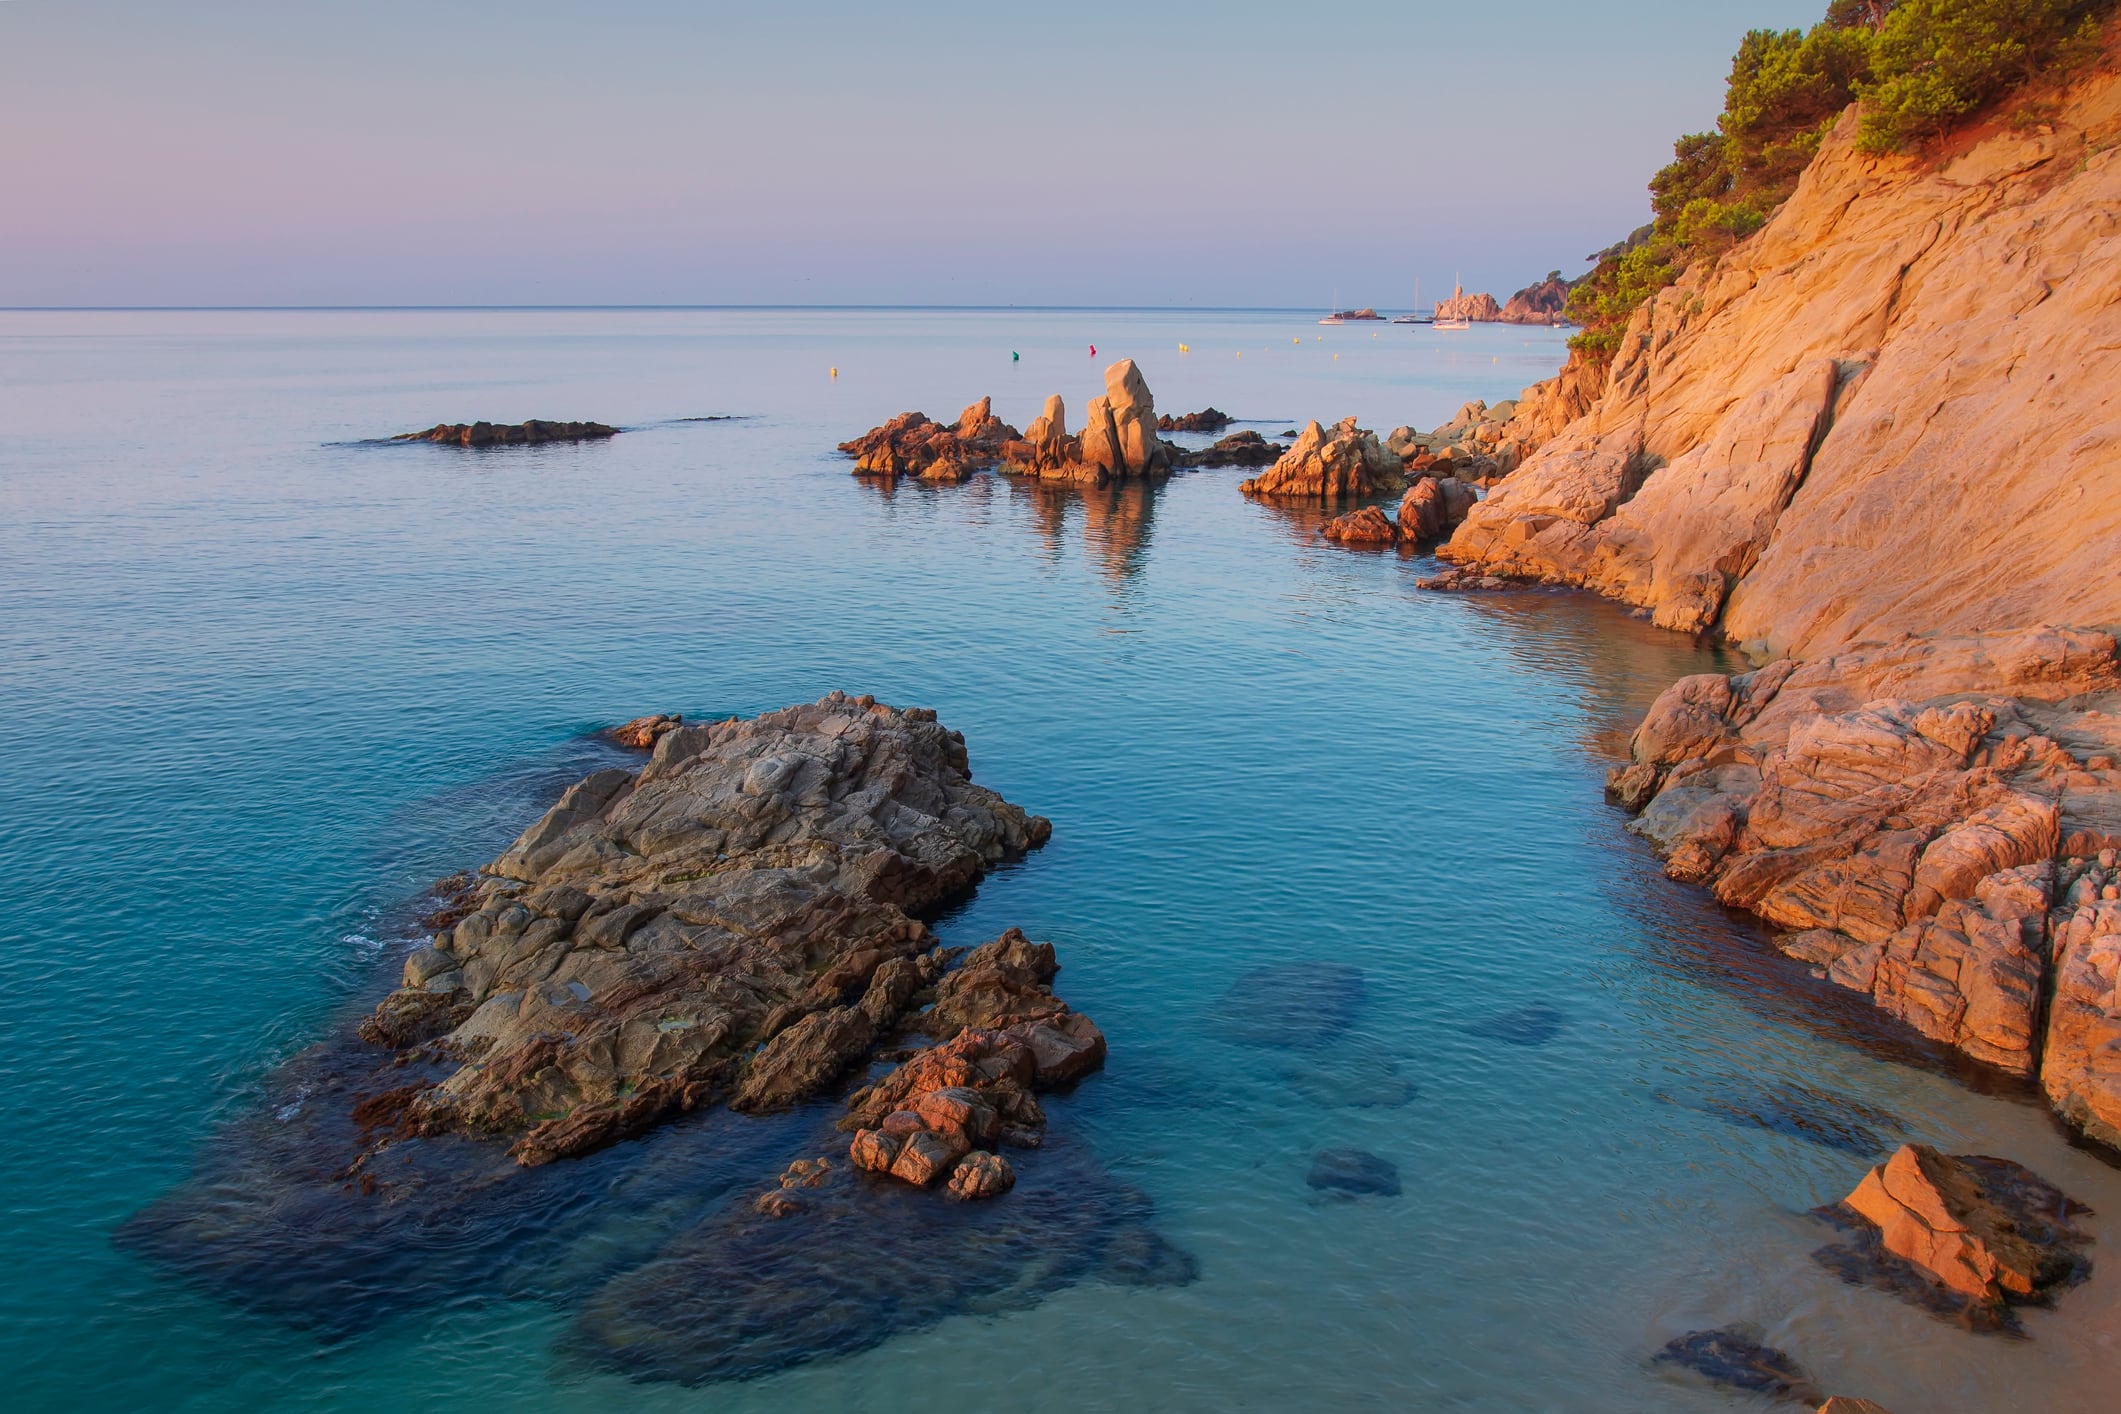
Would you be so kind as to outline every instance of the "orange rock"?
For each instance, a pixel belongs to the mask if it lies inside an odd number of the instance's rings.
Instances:
[[[1321,532],[1325,539],[1341,544],[1388,547],[1395,543],[1398,533],[1393,523],[1379,507],[1369,506],[1342,515],[1327,522]]]
[[[634,719],[613,729],[610,734],[618,744],[637,749],[651,748],[666,733],[682,725],[682,714],[659,714]]]
[[[2030,1296],[2042,1282],[2043,1254],[2019,1233],[2012,1217],[1986,1190],[1978,1174],[1927,1145],[1903,1145],[1885,1164],[1871,1169],[1844,1202],[1849,1208],[1879,1228],[1885,1250],[1919,1266],[1949,1287],[1979,1299],[1995,1301],[2011,1296]]]
[[[961,1159],[951,1174],[948,1187],[952,1197],[965,1200],[985,1199],[1007,1192],[1014,1184],[1015,1176],[1012,1166],[1000,1155],[984,1150],[974,1150]]]
[[[892,1175],[916,1186],[926,1186],[944,1178],[970,1147],[961,1137],[924,1130],[908,1136],[890,1170]]]

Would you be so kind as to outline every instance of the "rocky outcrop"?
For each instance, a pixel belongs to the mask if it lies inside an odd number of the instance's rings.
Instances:
[[[1561,279],[1558,271],[1553,271],[1545,280],[1517,291],[1504,305],[1496,317],[1502,322],[1520,324],[1546,325],[1563,322],[1571,284]]]
[[[655,714],[631,720],[612,729],[609,734],[617,744],[636,749],[650,749],[663,735],[683,725],[683,714]]]
[[[1715,262],[1694,267],[1635,314],[1595,404],[1531,455],[1455,534],[1444,554],[1483,571],[1589,587],[1645,608],[1673,627],[1716,627],[1755,653],[1808,658],[1909,632],[1968,634],[2054,622],[2098,625],[2121,621],[2121,576],[2086,571],[2121,550],[2121,456],[2115,455],[2113,388],[2121,388],[2121,287],[2115,283],[2121,224],[2121,78],[2102,73],[2078,83],[2042,129],[2000,129],[1939,159],[1867,157],[1856,149],[1854,110],[1832,131],[1791,197],[1762,230]]]
[[[1467,294],[1456,288],[1452,297],[1439,300],[1435,306],[1434,318],[1438,320],[1463,319],[1474,322],[1496,322],[1502,319],[1502,310],[1492,295],[1485,292]]]
[[[2069,859],[2057,881],[2058,904],[2052,916],[2053,992],[2041,1067],[2042,1088],[2059,1114],[2090,1136],[2111,1147],[2121,1149],[2121,888],[2117,888],[2116,851],[2107,847],[2091,859]]]
[[[2121,1116],[2121,1073],[2101,1075],[2095,1062],[2113,992],[2097,900],[2109,876],[2096,860],[2121,844],[2121,666],[2111,634],[2048,629],[1961,639],[1911,637],[1801,664],[1785,659],[1748,674],[1687,677],[1661,695],[1631,740],[1632,763],[1608,781],[1616,800],[1643,811],[1631,827],[1658,848],[1672,877],[1708,885],[1719,899],[1790,931],[1777,945],[1838,984],[1862,992],[1925,1035],[2014,1074],[2042,1073],[2059,1110],[2091,1129],[2102,1111]],[[2057,1000],[2045,1035],[2041,1013],[2052,978]]]
[[[1047,399],[1042,415],[1033,421],[1020,438],[1013,433],[998,449],[1000,468],[1004,473],[1038,479],[1101,486],[1115,480],[1155,477],[1168,473],[1174,465],[1173,449],[1157,437],[1158,420],[1146,382],[1132,359],[1122,359],[1105,369],[1105,394],[1088,401],[1083,430],[1075,436],[1067,433],[1065,406],[1058,394]]]
[[[1398,526],[1377,507],[1369,506],[1336,517],[1326,523],[1319,532],[1324,538],[1335,543],[1356,546],[1387,548],[1395,544],[1399,537]]]
[[[1402,488],[1405,483],[1399,458],[1382,446],[1373,432],[1357,427],[1353,416],[1343,420],[1329,433],[1315,421],[1308,423],[1294,445],[1263,475],[1242,482],[1241,490],[1247,495],[1324,503],[1363,498]]]
[[[1157,419],[1157,430],[1164,432],[1193,433],[1211,433],[1220,431],[1229,425],[1232,420],[1230,416],[1210,406],[1202,411],[1178,416],[1163,415]]]
[[[1263,438],[1259,433],[1248,430],[1221,438],[1209,447],[1193,452],[1177,451],[1172,454],[1172,465],[1184,467],[1271,466],[1281,457],[1284,448]]]
[[[1946,1155],[1927,1145],[1907,1144],[1896,1151],[1888,1161],[1871,1169],[1842,1203],[1846,1212],[1873,1230],[1885,1256],[1912,1265],[1934,1281],[1972,1302],[1993,1306],[2039,1298],[2079,1274],[2078,1250],[2090,1239],[2071,1220],[2087,1210],[2018,1164],[1986,1156]]]
[[[971,782],[963,741],[926,712],[838,694],[751,720],[682,726],[661,735],[645,768],[597,772],[575,786],[487,869],[477,908],[407,959],[402,987],[380,1005],[365,1030],[371,1039],[443,1059],[448,1073],[406,1100],[400,1132],[504,1136],[525,1165],[578,1154],[719,1098],[756,1113],[815,1096],[903,1018],[917,991],[939,979],[942,961],[919,917],[968,890],[990,866],[1043,844],[1050,826]]]
[[[889,477],[910,476],[933,482],[961,482],[976,471],[1000,461],[1005,446],[1018,440],[1021,434],[992,414],[990,398],[983,398],[963,411],[956,423],[946,428],[918,412],[904,413],[859,438],[840,444],[839,451],[856,457],[855,474]]]
[[[510,445],[526,445],[604,439],[617,435],[620,429],[596,422],[530,420],[519,424],[503,425],[482,421],[469,424],[441,424],[422,431],[396,435],[391,441],[423,441],[477,448]]]
[[[1051,943],[1032,943],[1017,929],[969,953],[961,967],[944,979],[920,1024],[941,1042],[915,1054],[889,1075],[853,1094],[841,1128],[855,1131],[849,1154],[854,1166],[924,1187],[946,1179],[953,1197],[978,1198],[999,1195],[1015,1182],[1012,1166],[992,1150],[997,1142],[1037,1148],[1046,1121],[1035,1092],[1073,1083],[1103,1065],[1107,1045],[1098,1027],[1054,996],[1049,986],[1058,968]]]

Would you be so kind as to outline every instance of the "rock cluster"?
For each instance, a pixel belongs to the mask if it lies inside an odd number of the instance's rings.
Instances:
[[[1660,696],[1632,738],[1631,763],[1608,778],[1614,799],[1641,814],[1630,826],[1659,849],[1671,877],[1707,884],[1720,900],[1789,930],[1778,946],[1932,1038],[2017,1075],[2039,1074],[2058,1111],[2109,1144],[2121,1137],[2121,1068],[2103,1058],[2121,1028],[2115,993],[2121,909],[2107,907],[2121,830],[2121,666],[2111,634],[2049,629],[1986,637],[1901,639],[1802,664],[1783,659],[1751,673],[1683,678]]]
[[[502,1135],[524,1165],[585,1152],[719,1097],[750,1112],[791,1105],[819,1093],[902,1019],[920,990],[939,981],[943,962],[919,916],[968,891],[990,866],[1043,844],[1051,827],[972,782],[963,741],[928,712],[840,694],[745,721],[679,726],[661,734],[641,771],[601,770],[576,785],[487,869],[474,909],[406,960],[403,982],[364,1024],[364,1036],[444,1062],[443,1078],[405,1098],[398,1133]]]
[[[1401,545],[1411,547],[1438,542],[1463,520],[1479,497],[1474,487],[1454,477],[1416,475],[1393,516],[1378,507],[1369,505],[1340,515],[1328,521],[1320,531],[1326,539],[1344,545],[1379,548]]]
[[[1247,430],[1221,438],[1209,447],[1196,451],[1177,451],[1172,454],[1173,465],[1183,467],[1270,466],[1280,458],[1284,450],[1253,431]]]
[[[396,435],[392,441],[424,441],[472,447],[537,444],[601,439],[615,436],[621,429],[595,422],[568,422],[532,420],[518,424],[502,425],[481,421],[470,424],[441,424],[422,431]]]
[[[1405,485],[1399,457],[1387,450],[1370,430],[1358,428],[1355,419],[1349,416],[1328,433],[1316,420],[1307,424],[1295,444],[1263,475],[1244,481],[1241,488],[1245,494],[1278,499],[1299,499],[1321,503],[1359,499],[1399,489]]]
[[[1105,369],[1106,394],[1088,401],[1082,433],[1073,436],[1066,431],[1064,401],[1057,395],[1048,398],[1041,417],[1033,421],[1023,437],[1003,448],[1002,470],[1006,473],[1051,480],[1101,485],[1116,479],[1148,477],[1166,473],[1172,466],[1171,449],[1157,437],[1158,420],[1147,384],[1132,359],[1122,359]]]
[[[960,482],[982,467],[997,463],[1004,447],[1020,435],[992,413],[990,398],[983,398],[963,411],[956,423],[946,428],[916,411],[904,413],[859,438],[840,444],[839,451],[856,457],[855,474],[889,477],[910,476],[933,482]]]
[[[655,714],[631,720],[612,729],[608,735],[619,745],[637,749],[650,749],[664,735],[684,724],[682,714]]]
[[[1869,1171],[1842,1203],[1847,1212],[1875,1229],[1883,1252],[1920,1269],[1929,1277],[1974,1302],[1993,1305],[2036,1298],[2074,1278],[2078,1269],[2077,1252],[2088,1238],[2072,1224],[2072,1215],[2088,1211],[2018,1164],[1984,1156],[1948,1156],[1925,1144],[1907,1144]]]
[[[1230,416],[1211,406],[1201,411],[1178,416],[1164,415],[1157,419],[1157,428],[1160,432],[1205,433],[1219,432],[1230,424],[1232,420]]]
[[[1386,440],[1387,449],[1401,457],[1409,473],[1448,476],[1483,484],[1500,480],[1518,465],[1530,444],[1517,425],[1518,402],[1507,400],[1492,406],[1479,399],[1464,404],[1452,419],[1425,434],[1408,427],[1396,428]]]
[[[917,1052],[886,1077],[854,1093],[840,1128],[854,1131],[849,1155],[856,1167],[924,1187],[946,1179],[952,1196],[968,1199],[995,1196],[1015,1183],[1014,1170],[994,1149],[1000,1143],[1037,1148],[1046,1120],[1035,1093],[1073,1083],[1103,1065],[1107,1043],[1094,1023],[1056,998],[1049,987],[1058,967],[1051,944],[1030,942],[1019,930],[1012,929],[968,954],[960,967],[943,978],[934,1003],[918,1023],[941,1043]]]

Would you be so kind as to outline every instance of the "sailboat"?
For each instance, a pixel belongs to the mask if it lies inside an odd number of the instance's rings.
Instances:
[[[1345,313],[1338,309],[1338,293],[1336,288],[1334,292],[1333,312],[1317,321],[1321,325],[1340,325],[1346,322]]]
[[[1420,312],[1420,283],[1418,277],[1415,282],[1415,298],[1412,311],[1406,315],[1395,317],[1391,322],[1395,324],[1407,324],[1412,325],[1433,323],[1433,315],[1425,318]]]
[[[1462,283],[1454,275],[1454,293],[1451,303],[1454,313],[1448,318],[1437,318],[1433,320],[1434,327],[1439,330],[1470,330],[1472,321],[1455,313],[1460,306],[1463,299]]]

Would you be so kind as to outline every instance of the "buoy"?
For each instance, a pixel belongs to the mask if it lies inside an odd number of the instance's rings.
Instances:
[[[1190,352],[1190,346],[1184,343],[1180,343],[1177,348],[1182,354]]]
[[[1093,357],[1096,355],[1096,348],[1094,344],[1090,344],[1089,347],[1089,355]]]
[[[830,374],[831,378],[836,379],[837,377],[837,368],[833,366],[830,370]]]
[[[1012,351],[1011,357],[1013,362],[1019,361],[1019,355],[1016,351]]]
[[[1491,358],[1491,363],[1499,363],[1499,356],[1494,356],[1496,357]]]
[[[1333,357],[1335,361],[1338,361],[1340,355],[1336,353]]]

